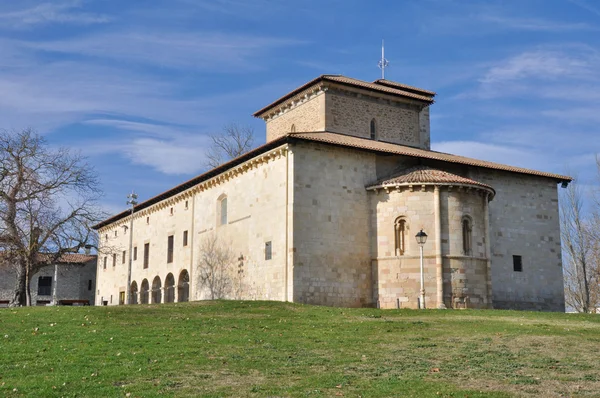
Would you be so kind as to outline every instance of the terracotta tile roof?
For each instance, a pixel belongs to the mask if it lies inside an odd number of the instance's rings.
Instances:
[[[88,262],[93,260],[95,261],[97,257],[96,255],[89,255],[78,253],[66,253],[60,256],[56,263],[61,264],[84,264]],[[41,253],[40,252],[39,257],[39,261],[50,261],[52,257],[51,258],[51,254]]]
[[[135,206],[135,212],[140,211],[222,173],[238,165],[280,145],[297,140],[321,142],[342,146],[355,148],[378,152],[387,153],[438,160],[446,162],[462,164],[519,173],[548,177],[560,181],[571,181],[572,177],[521,168],[438,152],[430,151],[389,143],[328,132],[314,132],[304,133],[298,132],[282,136],[269,142],[218,167],[182,183],[147,200],[142,202]],[[96,230],[125,218],[130,214],[130,210],[125,210],[91,227]]]
[[[382,83],[380,84],[372,83],[340,75],[321,75],[290,92],[263,108],[254,113],[252,116],[259,117],[272,108],[284,102],[312,86],[324,81],[333,82],[349,86],[357,87],[401,97],[405,97],[418,100],[430,104],[434,102],[433,97],[435,93],[427,91],[385,80],[386,84]],[[394,83],[396,87],[391,84]]]
[[[427,96],[433,97],[437,94],[432,91],[422,89],[412,86],[385,79],[378,79],[372,83],[391,87],[409,91],[416,93],[414,94],[419,94]]]
[[[466,165],[506,171],[524,174],[540,176],[551,178],[560,181],[570,182],[572,178],[568,176],[539,171],[476,159],[439,152],[426,150],[390,143],[329,132],[310,132],[308,133],[290,133],[294,138],[309,141],[323,142],[331,144],[388,153],[435,160]]]
[[[418,184],[439,184],[448,185],[453,184],[473,186],[483,188],[495,194],[495,190],[490,186],[471,179],[467,178],[441,170],[432,168],[427,166],[415,166],[407,169],[390,177],[382,179],[367,187],[367,189],[381,188],[387,186]]]

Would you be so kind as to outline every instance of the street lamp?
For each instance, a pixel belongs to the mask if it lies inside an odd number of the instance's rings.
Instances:
[[[427,238],[427,234],[421,229],[415,236],[418,244],[420,248],[420,286],[421,284],[420,297],[419,308],[425,309],[425,300],[424,277],[423,253],[423,247],[426,242]]]
[[[137,200],[138,196],[132,190],[132,193],[127,195],[127,205],[131,205],[130,224],[129,231],[130,235],[129,244],[129,260],[128,264],[127,285],[126,289],[127,293],[127,298],[126,303],[131,305],[131,279],[133,247],[133,224],[134,206],[138,204]]]

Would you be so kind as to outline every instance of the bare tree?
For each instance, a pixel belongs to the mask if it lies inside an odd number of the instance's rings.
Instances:
[[[74,154],[64,148],[50,149],[42,138],[29,128],[19,132],[0,131],[0,251],[5,264],[12,264],[16,270],[16,282],[11,305],[31,305],[29,287],[31,277],[42,267],[60,260],[67,253],[76,253],[87,245],[94,245],[95,236],[90,227],[103,217],[96,209],[96,200],[100,195],[97,179],[92,169],[80,155]]]
[[[230,297],[236,290],[236,282],[237,266],[235,265],[236,257],[230,247],[224,245],[218,238],[216,234],[207,237],[201,242],[200,249],[200,256],[198,262],[198,278],[200,287],[208,290],[211,299],[220,299]]]
[[[206,153],[207,159],[207,166],[211,168],[217,167],[227,161],[237,157],[251,150],[253,146],[254,132],[252,128],[248,126],[241,126],[235,123],[232,123],[225,126],[220,134],[213,134],[210,136],[211,140],[211,145]]]
[[[594,310],[597,304],[595,297],[598,290],[593,288],[597,280],[594,271],[597,267],[598,242],[594,237],[592,222],[586,215],[583,208],[583,191],[574,180],[567,188],[562,196],[560,209],[561,225],[561,236],[565,261],[564,271],[565,277],[565,298],[567,306],[572,308],[579,312],[590,312]]]

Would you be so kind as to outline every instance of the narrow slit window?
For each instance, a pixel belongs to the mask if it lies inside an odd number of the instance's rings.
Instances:
[[[144,244],[144,251],[143,268],[146,269],[147,269],[149,265],[149,247],[150,247],[149,243],[145,243],[147,244]]]
[[[133,249],[133,259],[134,261],[137,260],[137,247],[136,245]]]
[[[374,140],[377,139],[377,131],[376,120],[374,119],[372,119],[370,123],[370,138]]]
[[[265,260],[271,260],[272,258],[272,243],[273,242],[269,241],[265,243]]]
[[[168,237],[167,259],[167,263],[172,263],[173,261],[173,251],[174,241],[174,237],[175,236],[171,235],[169,236]]]
[[[219,209],[220,217],[219,222],[220,220],[220,225],[226,225],[227,223],[228,218],[227,197],[223,197],[220,201],[219,205],[220,205]]]
[[[188,231],[186,230],[187,231],[183,231],[183,246],[187,246],[188,244]]]
[[[126,250],[122,251],[122,264],[125,264],[126,260],[126,251],[124,251]]]
[[[472,227],[470,219],[464,218],[462,222],[463,249],[463,255],[472,255]]]
[[[407,229],[406,220],[402,218],[398,218],[395,223],[395,255],[397,256],[404,255],[406,250],[406,237]]]

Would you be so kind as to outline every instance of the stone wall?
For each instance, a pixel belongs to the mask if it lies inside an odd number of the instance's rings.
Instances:
[[[197,242],[195,248],[198,254],[194,257],[199,258],[204,243],[216,234],[219,240],[234,252],[236,259],[243,257],[243,261],[235,261],[243,275],[239,293],[236,298],[286,301],[286,279],[291,286],[291,274],[286,247],[289,241],[286,231],[286,220],[289,208],[286,204],[291,195],[286,195],[286,185],[291,190],[290,179],[292,162],[288,162],[287,155],[275,158],[197,195],[196,200],[197,209],[195,219],[196,236]],[[218,219],[218,199],[226,194],[228,203],[228,217],[227,224],[221,226]],[[210,293],[195,276],[194,281],[199,287],[194,299],[210,299]],[[265,251],[267,242],[271,242],[272,258],[266,260]]]
[[[561,251],[557,181],[548,178],[498,171],[479,169],[472,169],[470,177],[493,186],[498,194],[490,204],[490,236],[492,256],[492,287],[494,307],[499,308],[564,311],[564,290]],[[513,271],[513,255],[522,255],[523,272]]]
[[[321,92],[311,97],[296,105],[282,114],[266,122],[266,142],[271,141],[292,131],[292,124],[297,132],[302,132],[325,131],[325,94]]]
[[[96,283],[96,261],[91,261],[83,265],[65,264],[59,264],[58,269],[57,300],[88,300],[90,305],[94,305],[94,295]],[[44,305],[52,301],[52,296],[56,282],[54,279],[54,265],[50,265],[43,268],[31,277],[30,289],[32,305]],[[13,296],[16,279],[16,273],[13,267],[2,267],[0,270],[0,300],[11,300]],[[52,284],[49,295],[38,295],[38,282],[40,277],[52,277]]]
[[[294,157],[294,227],[293,231],[294,273],[294,301],[298,302],[325,305],[355,307],[372,305],[371,257],[369,238],[369,202],[365,185],[375,179],[375,155],[350,149],[338,148],[322,144],[298,143],[293,146]]]
[[[426,301],[431,306],[437,306],[437,286],[435,253],[437,245],[435,231],[434,187],[415,184],[414,188],[404,187],[400,189],[371,191],[372,215],[371,220],[373,235],[372,241],[374,256],[374,293],[380,308],[395,308],[399,307],[418,308],[418,300],[420,285],[419,247],[415,238],[416,233],[422,229],[428,234],[428,239],[424,247],[424,266]],[[443,276],[444,284],[444,303],[449,308],[455,307],[455,303],[462,306],[467,299],[467,305],[478,308],[487,306],[485,232],[483,197],[479,190],[442,186],[440,190],[441,251],[444,268]],[[472,219],[472,252],[466,254],[463,250],[462,220],[465,215]],[[405,241],[404,254],[396,255],[395,221],[400,217],[405,220]]]
[[[363,97],[358,94],[330,90],[326,94],[326,130],[332,132],[351,135],[370,139],[370,127],[372,118],[376,120],[376,139],[389,142],[417,147],[421,147],[419,109],[416,105],[393,102],[383,99],[378,99],[370,97]]]
[[[209,240],[216,236],[220,246],[229,249],[233,259],[227,279],[233,285],[226,298],[285,300],[286,260],[286,188],[288,165],[286,153],[279,148],[239,166],[230,173],[218,176],[185,192],[136,213],[133,228],[134,234],[133,243],[137,250],[137,257],[132,266],[132,280],[140,288],[145,279],[152,288],[153,280],[158,276],[161,286],[161,303],[165,298],[165,281],[169,273],[173,275],[177,287],[181,273],[187,271],[190,276],[189,299],[196,300],[211,298],[211,292],[199,277],[199,262]],[[109,305],[119,304],[119,293],[126,291],[129,236],[122,226],[130,224],[127,218],[104,228],[100,231],[101,253],[98,264],[98,279],[97,302],[107,301]],[[221,199],[227,197],[227,222],[221,226],[219,215]],[[167,262],[168,238],[170,234],[174,236],[173,262]],[[150,244],[148,269],[143,269],[144,243]],[[265,260],[265,242],[272,242],[272,259]],[[188,230],[188,245],[183,245],[183,232]],[[112,266],[112,253],[117,253],[116,266]],[[105,256],[107,260],[106,270],[103,264]],[[122,262],[122,251],[127,259]],[[176,293],[175,301],[180,300]]]
[[[132,262],[131,282],[136,284],[139,291],[145,279],[151,288],[155,277],[159,279],[162,289],[168,276],[172,274],[176,284],[183,271],[190,271],[192,259],[191,254],[193,238],[192,228],[193,206],[193,198],[189,197],[161,207],[157,206],[151,211],[134,214],[133,235],[134,258]],[[130,219],[127,217],[99,231],[100,248],[98,258],[96,304],[101,305],[103,301],[110,305],[118,305],[120,293],[127,291],[127,279],[129,255],[129,232]],[[172,234],[174,238],[173,262],[167,263],[167,239]],[[144,250],[145,244],[149,244],[149,259],[147,268],[144,268]],[[183,232],[188,230],[188,246],[183,246]],[[116,260],[113,266],[113,254]],[[164,290],[161,290],[161,296],[164,296]]]

